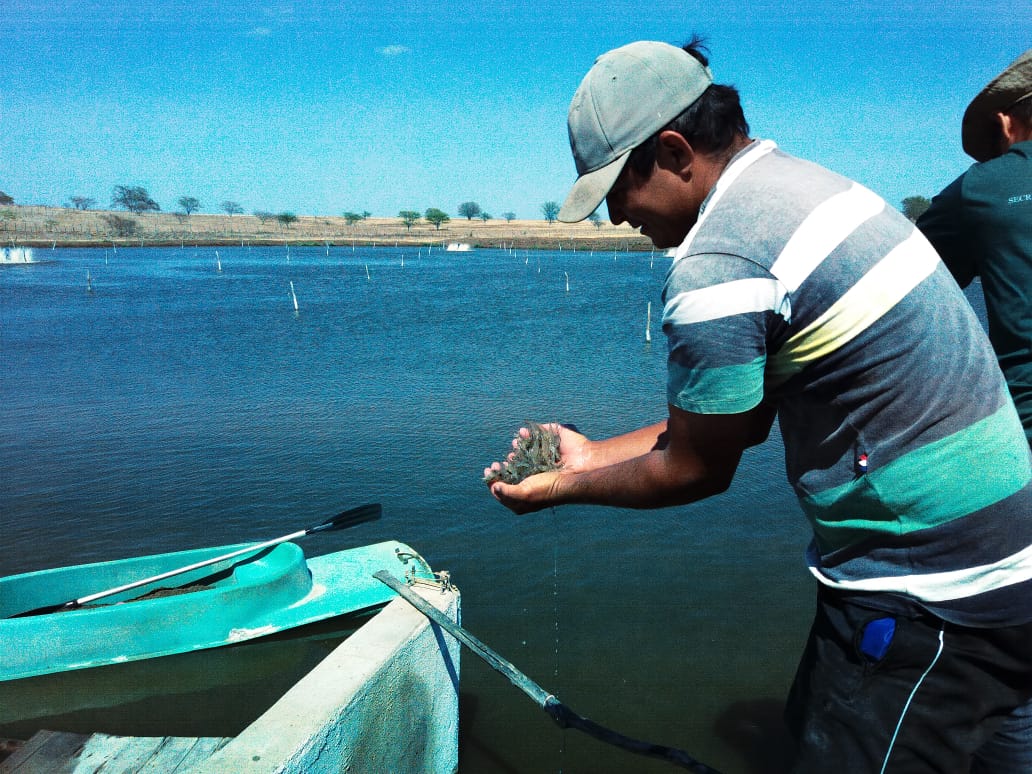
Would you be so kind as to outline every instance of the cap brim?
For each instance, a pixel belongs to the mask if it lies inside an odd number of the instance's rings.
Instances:
[[[558,221],[572,223],[582,221],[596,211],[612,188],[624,167],[632,149],[629,149],[608,164],[596,170],[581,175],[572,188],[558,214]]]
[[[1022,54],[984,88],[969,104],[963,116],[961,130],[963,150],[977,161],[984,162],[998,155],[1000,151],[1000,130],[995,115],[1010,108],[1015,102],[1032,95],[1032,48]]]
[[[962,123],[962,148],[971,157],[979,162],[984,162],[998,155],[998,126],[991,117],[992,113],[987,112],[983,105],[976,105],[974,110],[969,109],[965,114]]]
[[[1001,129],[995,114],[1008,110],[1017,100],[1031,95],[1027,84],[1021,92],[1012,92],[996,93],[989,91],[982,91],[970,104],[963,115],[961,131],[963,150],[978,162],[985,162],[1001,154]]]

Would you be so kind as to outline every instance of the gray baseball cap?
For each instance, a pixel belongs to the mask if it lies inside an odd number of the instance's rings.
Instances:
[[[713,82],[710,70],[693,56],[680,48],[663,42],[640,41],[609,51],[598,58],[576,91],[569,109],[568,120],[569,139],[578,174],[578,178],[559,212],[558,219],[564,222],[582,221],[598,208],[618,178],[632,150],[665,126],[698,99]]]

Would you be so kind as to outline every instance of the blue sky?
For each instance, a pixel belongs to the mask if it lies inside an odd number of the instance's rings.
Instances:
[[[647,2],[510,2],[398,0],[379,2],[176,0],[0,0],[0,188],[21,204],[64,205],[72,195],[88,196],[107,207],[114,185],[143,185],[164,210],[176,210],[179,196],[194,196],[212,213],[227,199],[253,210],[329,215],[355,210],[393,218],[399,210],[437,207],[455,216],[459,202],[474,200],[495,217],[512,210],[518,218],[540,218],[543,201],[562,201],[575,176],[564,125],[569,99],[598,54],[633,40],[654,39],[680,44],[695,31],[708,37],[714,77],[739,87],[754,136],[773,139],[789,152],[812,159],[869,186],[897,206],[904,196],[934,194],[971,163],[960,149],[959,124],[964,108],[979,89],[1032,43],[1032,5],[1020,2],[877,0],[873,2],[709,2],[654,0]]]

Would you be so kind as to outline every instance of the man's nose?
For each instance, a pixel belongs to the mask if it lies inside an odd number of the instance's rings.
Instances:
[[[617,195],[610,193],[606,198],[606,203],[609,214],[610,221],[614,226],[618,226],[626,220],[621,208]]]

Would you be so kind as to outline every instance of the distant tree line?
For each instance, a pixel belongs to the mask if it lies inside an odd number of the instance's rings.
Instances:
[[[371,216],[371,212],[365,211],[358,213],[350,211],[346,211],[342,215],[349,226],[352,226],[361,221]]]
[[[161,211],[160,207],[143,186],[116,185],[112,191],[111,204],[113,208],[126,210],[134,214]],[[401,210],[398,216],[409,229],[422,219],[440,229],[441,225],[450,221],[450,217],[441,209],[431,207],[421,214],[414,210]],[[932,201],[923,196],[916,195],[903,198],[901,212],[914,223],[929,207]],[[459,203],[457,210],[458,215],[469,220],[478,218],[485,222],[493,218],[477,202],[472,200]],[[253,213],[263,224],[274,218],[288,229],[298,218],[291,212],[274,213],[256,209]],[[177,201],[180,215],[189,216],[201,210],[202,204],[196,197],[183,195]],[[77,210],[91,210],[98,204],[94,198],[80,195],[74,195],[69,198],[70,205]],[[547,222],[551,224],[557,220],[561,205],[553,200],[541,204],[541,212]],[[352,226],[370,217],[370,212],[345,211],[342,215],[348,225]],[[221,210],[231,216],[244,213],[244,209],[237,201],[225,200],[220,205]],[[0,206],[15,205],[14,197],[0,190]],[[595,211],[587,218],[597,229],[602,227],[602,218]],[[507,211],[501,217],[507,222],[515,220],[515,212]],[[122,218],[115,229],[123,231],[129,227]]]

